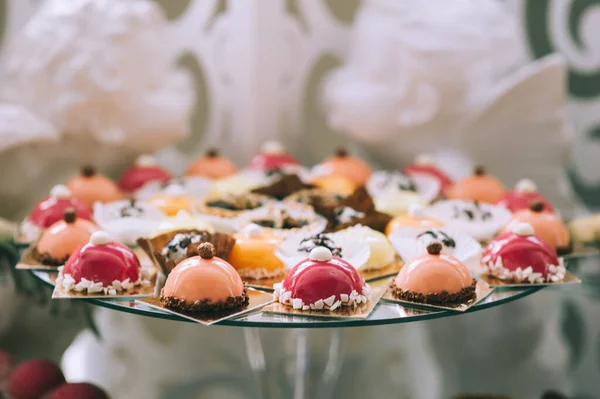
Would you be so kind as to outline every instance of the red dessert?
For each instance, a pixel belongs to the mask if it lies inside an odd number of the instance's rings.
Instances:
[[[503,206],[508,209],[513,213],[524,209],[528,209],[530,204],[533,202],[538,202],[542,203],[545,211],[550,212],[554,212],[553,207],[547,199],[537,191],[537,188],[534,182],[528,179],[521,179],[515,186],[514,190],[507,192],[501,200],[497,202],[497,205]]]
[[[65,379],[63,374],[58,365],[50,361],[41,359],[34,359],[22,363],[11,373],[6,389],[9,398],[16,399],[38,399],[53,389],[65,383]],[[0,397],[4,397],[2,394],[0,390]]]
[[[261,152],[252,158],[249,165],[250,169],[257,169],[267,171],[281,169],[285,169],[288,167],[296,167],[300,165],[296,158],[286,152],[282,144],[275,141],[269,141],[264,144],[261,149]]]
[[[489,275],[504,280],[520,283],[533,283],[556,282],[563,280],[566,272],[563,263],[562,258],[558,258],[554,248],[538,237],[533,235],[533,229],[531,225],[526,223],[516,223],[511,226],[511,231],[504,233],[492,240],[482,254],[482,264],[487,270]]]
[[[440,193],[443,194],[452,186],[453,182],[443,171],[436,166],[434,160],[428,154],[421,154],[416,158],[415,163],[408,165],[401,172],[409,176],[413,176],[421,174],[433,177],[440,182]]]
[[[119,188],[126,193],[132,193],[144,186],[147,183],[156,181],[165,182],[172,178],[171,174],[163,168],[157,165],[155,158],[149,155],[141,155],[136,161],[135,165],[127,170],[121,177],[118,183]]]
[[[70,190],[65,185],[56,185],[50,192],[50,196],[37,203],[33,210],[27,219],[27,221],[40,228],[47,228],[51,225],[63,219],[65,211],[73,208],[78,218],[92,221],[92,214],[90,209],[84,202],[73,196]]]
[[[127,290],[141,283],[140,266],[139,260],[132,250],[124,245],[114,241],[104,232],[100,231],[94,233],[87,244],[80,246],[70,257],[61,271],[57,280],[57,284],[62,284],[68,290],[72,289],[79,292],[85,290],[89,293],[95,293],[104,292],[113,295],[122,290]]]
[[[209,149],[205,155],[195,160],[190,164],[185,173],[186,176],[202,176],[211,179],[215,179],[224,178],[233,175],[237,172],[237,167],[232,161],[220,155],[216,149]]]
[[[274,294],[276,300],[295,309],[308,310],[334,310],[341,306],[354,306],[367,302],[370,289],[354,267],[339,257],[334,257],[329,249],[325,247],[316,247],[310,253],[309,258],[304,260],[293,267],[282,283],[274,284]]]

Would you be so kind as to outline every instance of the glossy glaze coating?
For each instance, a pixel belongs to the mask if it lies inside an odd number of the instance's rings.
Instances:
[[[258,233],[252,233],[242,232],[234,234],[236,241],[234,246],[228,258],[229,263],[238,270],[247,269],[264,269],[268,272],[272,273],[285,268],[284,263],[278,258],[274,254],[278,246],[282,243],[283,239],[270,234],[263,229],[259,229]]]
[[[244,285],[237,271],[227,262],[217,257],[213,257],[209,259],[205,259],[200,256],[195,256],[184,260],[180,263],[172,270],[167,279],[162,292],[163,296],[180,299],[192,304],[197,301],[209,300],[211,302],[225,301],[230,297],[237,297],[243,294],[244,289]]]
[[[567,229],[565,225],[559,217],[553,213],[542,210],[523,209],[513,214],[511,220],[504,229],[504,233],[510,231],[510,226],[516,222],[527,223],[531,225],[535,235],[543,240],[548,244],[555,249],[560,248],[565,248],[569,247],[570,241],[570,237]]]
[[[432,254],[428,253],[419,256],[411,261],[403,267],[395,279],[394,284],[399,288],[403,290],[425,295],[439,293],[445,291],[451,294],[457,293],[472,284],[473,279],[465,265],[453,256],[444,253],[438,254]]]
[[[331,175],[344,177],[350,180],[358,187],[364,186],[371,175],[372,171],[368,164],[356,157],[351,156],[343,149],[339,149],[335,155],[325,160],[319,165],[317,167],[319,175]]]
[[[66,263],[62,272],[64,276],[69,273],[76,283],[80,282],[82,278],[96,283],[100,282],[105,286],[109,286],[116,280],[120,282],[128,279],[132,284],[140,279],[140,264],[138,259],[134,252],[123,244],[113,241],[103,244],[94,244],[89,242],[81,246],[74,252]]]
[[[67,209],[72,208],[80,219],[93,220],[91,209],[86,203],[71,195],[58,197],[58,196],[51,195],[36,204],[28,218],[30,222],[39,227],[46,228],[55,223],[63,219],[64,213]]]
[[[478,167],[473,175],[458,181],[448,189],[446,193],[447,197],[451,199],[468,200],[491,204],[495,204],[505,196],[505,189],[501,182],[493,176],[486,174],[482,167]]]
[[[485,248],[482,254],[482,259],[485,259],[487,263],[496,263],[500,257],[504,269],[513,272],[519,268],[524,269],[531,267],[533,273],[540,273],[544,278],[548,277],[550,264],[556,266],[560,264],[559,260],[554,249],[544,241],[535,235],[521,235],[510,232],[505,232],[491,241],[489,245]]]
[[[126,193],[132,193],[144,186],[147,183],[155,181],[165,182],[171,179],[172,175],[165,169],[156,164],[156,163],[152,157],[140,157],[134,166],[128,169],[121,177],[118,183],[119,188]]]
[[[194,160],[188,167],[185,173],[186,176],[202,176],[211,179],[215,179],[227,177],[233,175],[237,172],[237,167],[232,161],[220,155],[218,151],[212,148],[211,150],[207,151],[205,155]]]
[[[84,167],[81,174],[71,179],[67,184],[74,197],[78,198],[88,205],[91,208],[96,201],[104,203],[115,201],[121,198],[121,194],[119,188],[114,182],[104,175],[96,173],[94,169],[90,167]]]
[[[343,294],[350,295],[354,290],[361,295],[365,282],[353,266],[338,257],[334,257],[327,261],[320,261],[308,259],[304,260],[293,267],[283,282],[283,288],[287,291],[291,291],[291,297],[301,299],[304,304],[309,305],[332,296],[336,296],[334,302],[341,299],[339,295]]]
[[[504,196],[497,204],[503,206],[512,212],[516,212],[524,209],[528,209],[531,203],[536,202],[542,203],[545,211],[550,212],[554,212],[553,207],[547,199],[537,191],[537,188],[533,182],[527,179],[523,179],[515,186],[514,190],[507,192]]]
[[[36,247],[37,252],[41,254],[46,254],[55,259],[62,259],[72,254],[79,246],[88,242],[92,233],[98,230],[97,226],[93,223],[84,219],[75,217],[73,221],[67,220],[67,216],[63,216],[63,220],[59,220],[42,233]]]

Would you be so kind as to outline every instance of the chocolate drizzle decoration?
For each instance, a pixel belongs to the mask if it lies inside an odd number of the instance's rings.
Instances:
[[[393,296],[398,299],[417,303],[441,305],[454,305],[467,303],[475,298],[476,294],[476,287],[477,281],[473,278],[471,285],[463,288],[458,293],[448,293],[446,290],[439,293],[435,293],[425,294],[403,290],[397,287],[392,283],[391,287]]]
[[[225,210],[238,211],[250,210],[258,208],[263,205],[263,202],[254,197],[245,195],[236,195],[230,194],[218,199],[210,200],[205,203],[206,207],[225,209]]]
[[[304,219],[296,219],[289,215],[287,211],[281,210],[279,215],[268,218],[252,220],[252,223],[256,224],[262,227],[278,229],[289,229],[300,228],[305,226],[309,224],[309,221]]]
[[[479,219],[482,221],[486,221],[492,218],[492,213],[481,208],[481,207],[478,201],[473,201],[473,208],[460,208],[456,205],[453,209],[454,213],[453,217],[456,218],[461,219],[466,217],[469,221],[473,221]]]
[[[254,193],[272,197],[278,200],[282,200],[286,197],[301,190],[314,188],[314,186],[303,182],[297,174],[287,174],[275,171],[268,171],[269,175],[274,172],[274,176],[281,176],[269,185],[251,190]]]
[[[231,311],[242,309],[248,306],[249,300],[246,287],[241,296],[231,296],[224,300],[213,302],[209,299],[205,299],[201,301],[190,302],[177,298],[164,295],[162,289],[159,299],[162,305],[167,308],[188,313],[197,313],[224,314],[231,313]]]
[[[429,236],[434,240],[441,242],[445,247],[452,248],[456,248],[456,243],[454,239],[446,234],[444,231],[438,230],[436,231],[432,230],[428,230],[418,234],[417,239],[422,237]]]
[[[314,248],[319,247],[324,247],[330,250],[333,256],[343,257],[341,247],[336,246],[334,241],[329,237],[326,234],[320,233],[317,235],[303,239],[299,245],[298,251],[303,252],[310,253]]]

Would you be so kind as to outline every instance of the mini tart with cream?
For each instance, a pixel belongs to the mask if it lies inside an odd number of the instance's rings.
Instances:
[[[326,226],[327,222],[324,218],[316,214],[311,207],[298,205],[294,206],[289,206],[282,204],[270,204],[268,205],[245,213],[239,216],[235,223],[236,230],[241,230],[251,224],[255,224],[265,229],[267,233],[282,237],[287,237],[295,233],[304,232],[315,234],[324,230]]]
[[[315,175],[320,176],[327,176],[331,175],[344,177],[350,180],[358,187],[364,186],[367,182],[372,172],[371,168],[363,161],[356,157],[350,156],[344,148],[339,148],[333,156],[325,160],[314,168]]]
[[[535,202],[530,203],[529,208],[518,211],[514,213],[511,220],[503,231],[511,231],[511,225],[515,223],[527,223],[532,226],[534,234],[555,249],[558,255],[564,255],[570,253],[572,249],[572,245],[569,233],[565,225],[557,215],[551,212],[546,210],[543,202]]]
[[[542,195],[538,192],[537,187],[534,182],[528,179],[522,179],[515,185],[514,190],[506,193],[503,198],[498,201],[497,205],[503,206],[508,209],[513,213],[524,209],[528,209],[530,204],[533,202],[538,202],[542,203],[545,211],[548,212],[555,212],[549,201]]]
[[[262,145],[260,152],[251,159],[249,166],[250,169],[255,169],[264,171],[279,170],[289,171],[294,169],[298,166],[301,166],[298,160],[288,153],[280,142],[276,141],[268,141]]]
[[[42,233],[37,243],[33,249],[33,257],[41,263],[50,266],[59,266],[64,264],[72,253],[74,253],[79,246],[87,242],[92,234],[98,229],[95,224],[87,220],[79,218],[73,209],[68,209],[64,211],[63,220],[58,221],[52,225]]]
[[[406,215],[411,206],[416,205],[424,206],[426,203],[416,192],[410,191],[401,191],[394,189],[390,189],[377,195],[373,199],[376,210],[389,215],[394,216]]]
[[[192,214],[186,211],[179,211],[176,216],[169,217],[159,223],[152,235],[154,236],[179,230],[193,230],[206,231],[212,233],[216,232],[213,227],[202,215]]]
[[[192,214],[195,210],[197,202],[196,199],[186,193],[182,186],[175,184],[171,184],[163,191],[152,196],[148,202],[152,205],[159,209],[168,216],[175,216],[181,211],[185,211]]]
[[[284,200],[284,202],[292,205],[297,204],[312,206],[317,203],[325,206],[334,207],[346,197],[342,195],[317,188],[305,189],[288,196]]]
[[[198,158],[189,165],[185,173],[186,176],[200,176],[212,179],[218,179],[234,175],[237,171],[236,165],[228,159],[220,155],[218,150],[214,149],[209,149],[204,156]]]
[[[236,270],[226,261],[215,256],[215,249],[211,243],[202,243],[198,249],[199,255],[186,259],[177,265],[168,276],[159,298],[164,307],[178,311],[193,313],[215,313],[233,311],[245,308],[250,303],[245,286]]]
[[[451,199],[477,201],[483,203],[495,204],[504,197],[506,190],[500,181],[491,175],[486,174],[485,168],[478,166],[474,170],[473,175],[456,182],[446,193],[447,197]]]
[[[409,207],[408,214],[394,217],[388,224],[386,227],[385,234],[388,235],[397,230],[404,228],[410,227],[427,229],[430,228],[442,227],[443,223],[437,219],[427,216],[424,211],[424,207],[418,204],[414,204]]]
[[[442,243],[434,242],[427,246],[427,253],[414,258],[403,267],[392,284],[392,293],[398,299],[417,303],[443,305],[450,305],[467,303],[476,297],[476,280],[472,278],[466,266],[453,256],[442,253]]]
[[[294,309],[307,311],[312,310],[334,311],[341,307],[355,307],[368,302],[370,293],[370,288],[353,266],[339,257],[335,257],[329,249],[324,247],[317,247],[312,249],[307,259],[302,261],[292,268],[285,279],[280,283],[274,284],[274,299],[279,302]]]
[[[273,278],[283,275],[286,271],[284,263],[275,255],[276,248],[282,243],[283,239],[274,235],[257,225],[250,224],[241,232],[234,234],[235,243],[228,259],[229,263],[236,269],[242,278],[257,279]]]
[[[133,166],[123,173],[118,183],[120,190],[125,193],[131,194],[141,188],[148,183],[156,181],[159,182],[167,182],[173,177],[167,170],[159,166],[153,156],[146,154],[138,157],[134,166]]]
[[[74,197],[78,198],[91,207],[98,201],[103,203],[115,201],[121,198],[121,194],[118,186],[112,180],[105,176],[96,172],[95,168],[91,166],[85,166],[81,169],[81,173],[67,182],[67,186],[71,191]]]
[[[97,203],[94,206],[94,217],[98,225],[112,237],[116,240],[127,245],[134,245],[138,238],[147,236],[153,234],[159,224],[166,220],[166,215],[158,209],[151,205],[142,201],[132,199],[128,200],[121,200],[105,204]]]
[[[507,281],[526,284],[553,282],[559,282],[563,280],[566,272],[562,258],[557,257],[556,252],[550,245],[535,235],[533,227],[527,223],[515,223],[511,225],[510,231],[504,233],[492,240],[482,253],[482,264],[490,276]]]
[[[47,228],[64,218],[64,214],[67,209],[73,209],[79,218],[92,221],[92,213],[90,207],[85,203],[72,195],[72,193],[65,185],[57,185],[50,190],[50,195],[36,204],[32,211],[27,218],[21,225],[20,229],[25,241],[32,242],[38,239],[42,230]]]
[[[133,251],[124,245],[114,241],[106,232],[97,231],[90,237],[89,242],[81,246],[73,253],[59,273],[56,283],[61,285],[65,290],[91,294],[116,295],[120,293],[129,291],[142,284],[149,285],[149,281],[142,278],[139,260]]]
[[[414,177],[422,175],[428,176],[436,179],[440,185],[440,190],[439,195],[443,194],[452,186],[453,182],[448,175],[435,165],[433,157],[427,154],[420,154],[416,158],[414,163],[409,165],[402,169],[402,173]]]
[[[264,195],[249,193],[241,195],[229,194],[218,196],[210,196],[201,203],[197,208],[199,213],[226,218],[233,218],[239,216],[241,213],[257,209],[268,204],[274,202]]]

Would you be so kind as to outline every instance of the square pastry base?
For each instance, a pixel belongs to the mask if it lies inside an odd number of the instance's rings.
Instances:
[[[581,280],[569,271],[566,271],[565,276],[563,280],[558,282],[532,283],[517,283],[513,281],[507,281],[496,278],[491,276],[487,274],[483,274],[479,276],[482,280],[488,283],[490,287],[501,288],[527,288],[549,286],[554,286],[568,284],[577,284],[581,283]]]
[[[178,311],[163,307],[158,298],[156,297],[152,297],[141,299],[136,301],[151,307],[156,308],[168,313],[176,315],[188,320],[199,323],[203,325],[209,326],[234,317],[256,310],[260,309],[273,301],[273,294],[251,288],[247,288],[247,291],[249,299],[249,306],[243,309],[231,311],[230,313],[219,313],[218,315],[209,313],[203,314],[196,314]]]
[[[373,310],[381,298],[383,294],[392,280],[387,279],[385,280],[379,280],[373,283],[369,284],[371,291],[367,302],[355,307],[340,307],[333,311],[323,310],[319,311],[315,310],[305,310],[294,309],[290,306],[284,305],[278,302],[274,302],[262,309],[262,312],[267,313],[281,314],[317,318],[341,318],[366,319]]]
[[[24,250],[20,260],[16,265],[16,269],[21,270],[35,270],[54,271],[58,272],[58,266],[51,266],[45,265],[40,262],[34,258],[33,253],[33,249],[36,245],[31,245]]]
[[[465,312],[474,305],[480,302],[493,292],[493,289],[484,281],[478,279],[476,286],[475,297],[468,302],[463,304],[448,305],[444,305],[421,303],[397,299],[392,292],[392,288],[388,285],[382,299],[386,301],[400,304],[444,310],[450,310],[460,312]]]
[[[109,295],[101,293],[90,294],[64,290],[63,286],[56,283],[56,275],[51,280],[56,284],[52,295],[52,299],[104,299],[127,300],[149,297],[154,295],[156,280],[156,276],[150,280],[150,284],[146,285],[142,284],[127,292],[123,291],[114,295]]]

